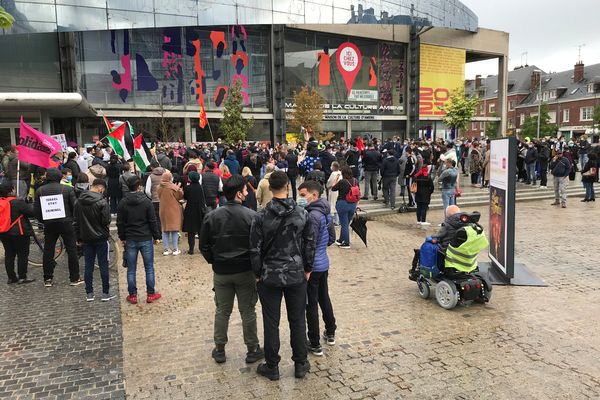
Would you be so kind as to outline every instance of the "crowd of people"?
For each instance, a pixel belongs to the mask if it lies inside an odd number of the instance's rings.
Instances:
[[[335,244],[342,249],[350,249],[350,224],[360,200],[381,200],[392,210],[396,210],[396,190],[399,185],[401,197],[408,196],[408,207],[416,208],[417,224],[426,226],[431,194],[439,187],[445,211],[455,204],[460,192],[460,174],[469,177],[472,187],[487,188],[490,180],[490,141],[485,139],[437,140],[401,140],[396,137],[383,141],[358,139],[323,142],[312,139],[303,144],[270,146],[266,143],[239,143],[233,146],[220,142],[188,145],[158,143],[153,149],[149,166],[140,172],[131,160],[124,160],[102,142],[79,151],[70,148],[53,156],[58,167],[46,169],[22,163],[17,173],[17,148],[3,148],[0,191],[0,237],[5,249],[5,263],[9,284],[34,282],[26,275],[32,225],[30,219],[43,223],[44,237],[43,263],[44,287],[53,287],[56,240],[61,236],[67,253],[70,286],[85,284],[86,301],[94,301],[93,272],[96,261],[100,269],[103,302],[115,298],[109,284],[108,263],[110,223],[116,217],[117,234],[124,247],[123,266],[127,268],[128,303],[138,304],[136,273],[138,253],[142,257],[146,280],[147,304],[162,298],[155,287],[154,246],[162,242],[163,257],[182,255],[181,236],[187,235],[187,254],[194,255],[197,247],[214,271],[215,310],[213,359],[225,363],[228,325],[236,296],[241,316],[248,364],[264,359],[257,372],[270,379],[279,379],[279,331],[281,300],[285,297],[296,377],[302,377],[311,369],[306,354],[322,355],[321,338],[329,345],[335,344],[336,323],[328,291],[328,246]],[[583,201],[595,201],[593,184],[598,181],[598,146],[592,147],[584,136],[576,143],[560,139],[519,140],[516,175],[521,182],[546,188],[548,170],[553,174],[556,204],[566,208],[566,186],[579,170],[587,193]],[[261,299],[264,328],[264,349],[260,347],[257,335],[255,305]],[[318,311],[320,306],[326,330],[320,335]],[[84,280],[80,277],[79,252],[84,254]],[[340,226],[338,238],[334,226]]]

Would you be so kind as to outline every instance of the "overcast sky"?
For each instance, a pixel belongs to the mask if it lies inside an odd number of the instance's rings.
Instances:
[[[460,0],[479,17],[479,26],[509,32],[510,36],[509,70],[521,65],[521,54],[527,52],[527,63],[538,67],[547,72],[555,72],[572,69],[578,58],[578,46],[584,44],[581,51],[582,62],[587,65],[600,63],[600,0]],[[473,79],[476,74],[487,75],[497,73],[497,61],[466,64],[466,79]],[[526,64],[524,54],[522,63]]]

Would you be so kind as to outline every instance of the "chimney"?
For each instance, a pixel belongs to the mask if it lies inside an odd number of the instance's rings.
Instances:
[[[575,63],[574,72],[574,83],[577,83],[581,82],[584,78],[584,66],[583,62],[579,61],[576,65]]]
[[[477,89],[481,87],[482,79],[481,80],[481,75],[476,75],[475,80],[475,88]]]
[[[534,71],[532,71],[531,76],[531,85],[530,90],[532,90],[532,91],[537,88],[539,83],[540,83],[541,73]]]

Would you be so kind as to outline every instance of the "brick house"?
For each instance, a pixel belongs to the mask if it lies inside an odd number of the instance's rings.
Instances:
[[[519,68],[509,72],[508,85],[508,130],[518,133],[526,117],[531,116],[537,116],[540,101],[548,105],[550,119],[550,123],[557,123],[559,131],[558,136],[564,136],[568,138],[576,138],[586,133],[593,138],[593,142],[598,142],[598,134],[591,135],[593,127],[592,114],[594,106],[600,103],[600,63],[586,67],[582,62],[578,62],[572,70],[554,73],[545,73],[534,66]],[[469,126],[467,136],[482,136],[485,131],[485,123],[496,119],[493,114],[497,98],[497,76],[490,76],[484,79],[478,78],[466,82],[465,93],[470,94],[479,94],[482,99],[476,116]]]

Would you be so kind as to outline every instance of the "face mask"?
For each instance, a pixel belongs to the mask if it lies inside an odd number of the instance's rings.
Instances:
[[[308,204],[308,200],[306,198],[302,197],[298,197],[297,204],[299,206],[303,208],[305,208]]]
[[[67,181],[70,182],[72,181],[73,177],[71,176],[67,176]]]

